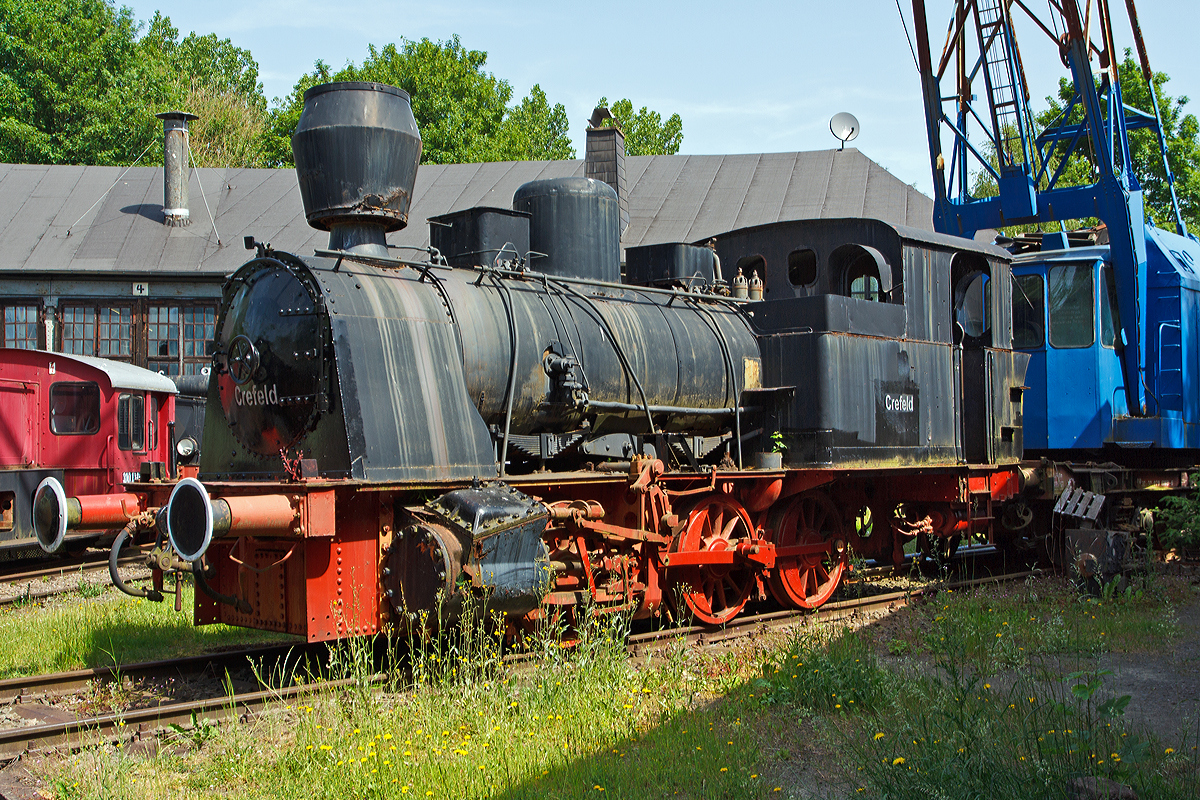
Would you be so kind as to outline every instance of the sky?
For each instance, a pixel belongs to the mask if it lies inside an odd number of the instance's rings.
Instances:
[[[665,2],[614,0],[600,3],[456,0],[340,0],[334,3],[311,0],[120,0],[142,21],[161,10],[182,33],[214,33],[253,53],[267,99],[284,96],[318,58],[335,67],[364,60],[368,44],[382,45],[405,38],[445,40],[457,33],[464,47],[488,52],[487,70],[513,84],[515,101],[539,83],[551,102],[565,105],[576,150],[582,155],[586,121],[599,98],[625,98],[663,114],[679,113],[683,120],[682,154],[726,154],[820,150],[838,146],[828,127],[832,116],[845,110],[859,118],[862,133],[851,144],[904,181],[930,195],[932,186],[919,77],[905,32],[912,33],[912,0],[888,0],[764,2]],[[1195,57],[1195,0],[1142,0],[1138,9],[1151,65],[1172,77],[1165,92],[1195,98],[1188,110],[1200,115],[1200,68]],[[1018,37],[1036,111],[1042,109],[1064,71],[1054,43],[1018,16]],[[950,0],[926,0],[932,51],[940,53],[954,5]],[[1111,0],[1118,47],[1133,46],[1123,1]],[[1026,4],[1045,16],[1045,0],[1026,0]]]

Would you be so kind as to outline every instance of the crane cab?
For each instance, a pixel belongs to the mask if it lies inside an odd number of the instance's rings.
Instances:
[[[1031,354],[1026,380],[1024,432],[1027,452],[1048,456],[1064,450],[1119,448],[1126,450],[1168,449],[1182,451],[1200,448],[1200,389],[1196,384],[1200,367],[1200,247],[1194,241],[1150,226],[1146,227],[1147,273],[1139,293],[1144,311],[1140,326],[1147,345],[1142,374],[1147,394],[1147,416],[1130,416],[1120,359],[1123,343],[1116,301],[1115,274],[1108,246],[1101,245],[1038,251],[1017,256],[1013,263],[1013,348]]]

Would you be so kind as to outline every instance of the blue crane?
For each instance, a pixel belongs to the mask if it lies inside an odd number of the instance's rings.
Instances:
[[[1014,347],[1036,351],[1031,366],[1044,371],[1043,409],[1027,404],[1026,449],[1101,448],[1105,446],[1197,448],[1200,437],[1186,430],[1200,420],[1200,388],[1191,384],[1198,351],[1195,265],[1200,258],[1194,237],[1189,237],[1175,194],[1158,102],[1133,0],[1125,0],[1134,40],[1152,101],[1153,115],[1123,104],[1113,33],[1113,17],[1108,0],[1088,0],[1084,14],[1076,0],[1050,0],[1041,16],[1021,0],[956,0],[940,57],[930,47],[925,0],[912,2],[935,196],[934,227],[941,232],[972,238],[980,230],[1098,217],[1107,227],[1107,251],[1095,254],[1093,308],[1080,299],[1075,308],[1099,329],[1090,337],[1066,335],[1066,312],[1054,317],[1055,306],[1081,296],[1079,271],[1063,271],[1085,255],[1069,251],[1066,233],[1044,234],[1038,263],[1023,271],[1021,257],[1013,264],[1018,288],[1013,299],[1030,305],[1017,314],[1051,311],[1023,340],[1015,318]],[[1039,127],[1030,108],[1029,91],[1014,28],[1014,16],[1023,13],[1056,47],[1073,83],[1074,95],[1051,124]],[[1133,169],[1128,132],[1139,129],[1155,131],[1173,206],[1174,233],[1158,229],[1146,221],[1142,188]],[[1080,396],[1077,370],[1092,371],[1091,408],[1055,409],[1054,394],[1060,386],[1067,392],[1060,399]],[[1064,177],[1072,155],[1082,155],[1091,166],[1091,183],[1071,185]],[[981,173],[997,188],[991,197],[971,194]],[[1170,284],[1186,290],[1171,312],[1164,304]],[[1095,364],[1066,350],[1096,347]],[[1109,393],[1104,377],[1110,370],[1118,387]],[[1029,279],[1026,292],[1020,275],[1037,273],[1042,283]]]

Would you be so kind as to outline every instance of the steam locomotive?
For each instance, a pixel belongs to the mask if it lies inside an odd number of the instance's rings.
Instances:
[[[228,279],[220,311],[198,478],[129,485],[148,512],[129,522],[132,535],[157,539],[158,567],[196,576],[196,620],[292,632],[314,641],[374,632],[467,598],[482,599],[516,626],[585,605],[640,617],[672,613],[719,625],[768,594],[787,607],[813,608],[828,600],[847,569],[849,551],[894,560],[913,536],[941,548],[972,532],[1002,544],[1013,534],[1000,522],[1031,476],[1020,469],[1025,354],[1012,351],[1010,256],[999,248],[868,219],[790,221],[734,231],[702,244],[675,243],[628,249],[622,276],[618,200],[609,185],[586,178],[535,181],[518,188],[511,208],[474,208],[433,219],[427,257],[405,259],[388,247],[385,234],[405,226],[422,145],[406,92],[377,83],[334,83],[311,88],[292,144],[307,220],[330,235],[329,247],[305,258],[247,239],[257,254]],[[66,502],[87,508],[89,500],[42,493],[35,500],[43,526],[68,518]]]

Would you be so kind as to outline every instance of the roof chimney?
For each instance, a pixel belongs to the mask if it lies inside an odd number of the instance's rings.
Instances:
[[[628,190],[625,174],[625,157],[624,134],[618,126],[602,127],[604,120],[611,119],[615,120],[607,108],[599,107],[594,110],[586,136],[585,177],[595,179],[606,183],[614,189],[618,197],[620,216],[620,233],[624,233],[630,222],[628,202]]]
[[[189,177],[188,172],[189,155],[188,138],[188,121],[198,119],[197,115],[181,111],[170,111],[155,115],[164,122],[164,224],[173,227],[181,227],[190,224],[188,196]]]

